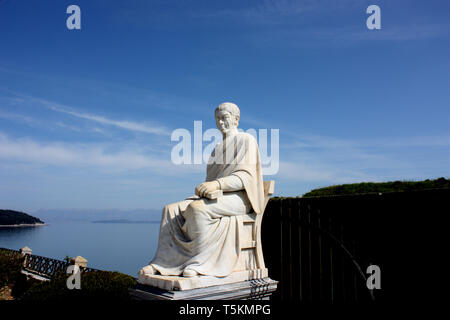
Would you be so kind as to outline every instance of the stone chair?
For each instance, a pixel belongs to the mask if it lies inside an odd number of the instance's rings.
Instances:
[[[271,196],[274,192],[275,181],[264,181],[264,206],[262,214],[250,213],[243,216],[238,216],[239,229],[240,231],[239,237],[240,241],[239,242],[241,249],[241,256],[233,272],[247,272],[249,279],[256,279],[263,278],[268,276],[268,272],[265,266],[262,247],[261,236],[262,220],[265,208]]]

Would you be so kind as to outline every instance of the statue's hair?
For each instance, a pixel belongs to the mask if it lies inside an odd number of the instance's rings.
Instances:
[[[232,114],[230,115],[236,116],[239,121],[240,117],[240,111],[237,105],[233,103],[229,102],[223,102],[225,103],[221,103],[215,110],[215,115],[220,111],[226,111],[230,113]]]

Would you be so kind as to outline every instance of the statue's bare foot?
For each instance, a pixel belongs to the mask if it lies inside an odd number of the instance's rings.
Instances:
[[[183,276],[186,277],[192,277],[200,275],[198,273],[198,272],[192,269],[185,269],[183,272]]]
[[[141,276],[155,275],[159,273],[152,265],[148,265],[144,267],[139,271],[138,275]]]

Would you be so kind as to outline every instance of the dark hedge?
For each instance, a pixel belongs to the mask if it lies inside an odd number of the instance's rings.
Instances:
[[[331,196],[336,195],[346,195],[359,194],[378,193],[412,191],[417,191],[431,189],[445,189],[450,188],[450,179],[442,178],[433,180],[415,181],[400,181],[376,183],[372,182],[366,182],[360,183],[339,185],[316,189],[304,194],[302,197]]]
[[[26,292],[21,298],[21,300],[28,301],[105,301],[124,301],[131,300],[127,289],[136,284],[136,280],[131,276],[117,272],[101,271],[95,271],[81,274],[81,289],[68,289],[66,283],[69,275],[64,275],[47,282],[42,282],[34,286]]]

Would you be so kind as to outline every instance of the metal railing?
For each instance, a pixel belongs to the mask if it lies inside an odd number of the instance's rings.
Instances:
[[[19,251],[5,248],[0,248],[0,252],[10,255],[24,256],[24,270],[29,272],[43,277],[48,279],[52,279],[59,276],[65,274],[67,269],[72,263],[66,261],[30,254],[23,254]],[[97,269],[84,267],[80,267],[80,271],[83,273],[102,271]]]

